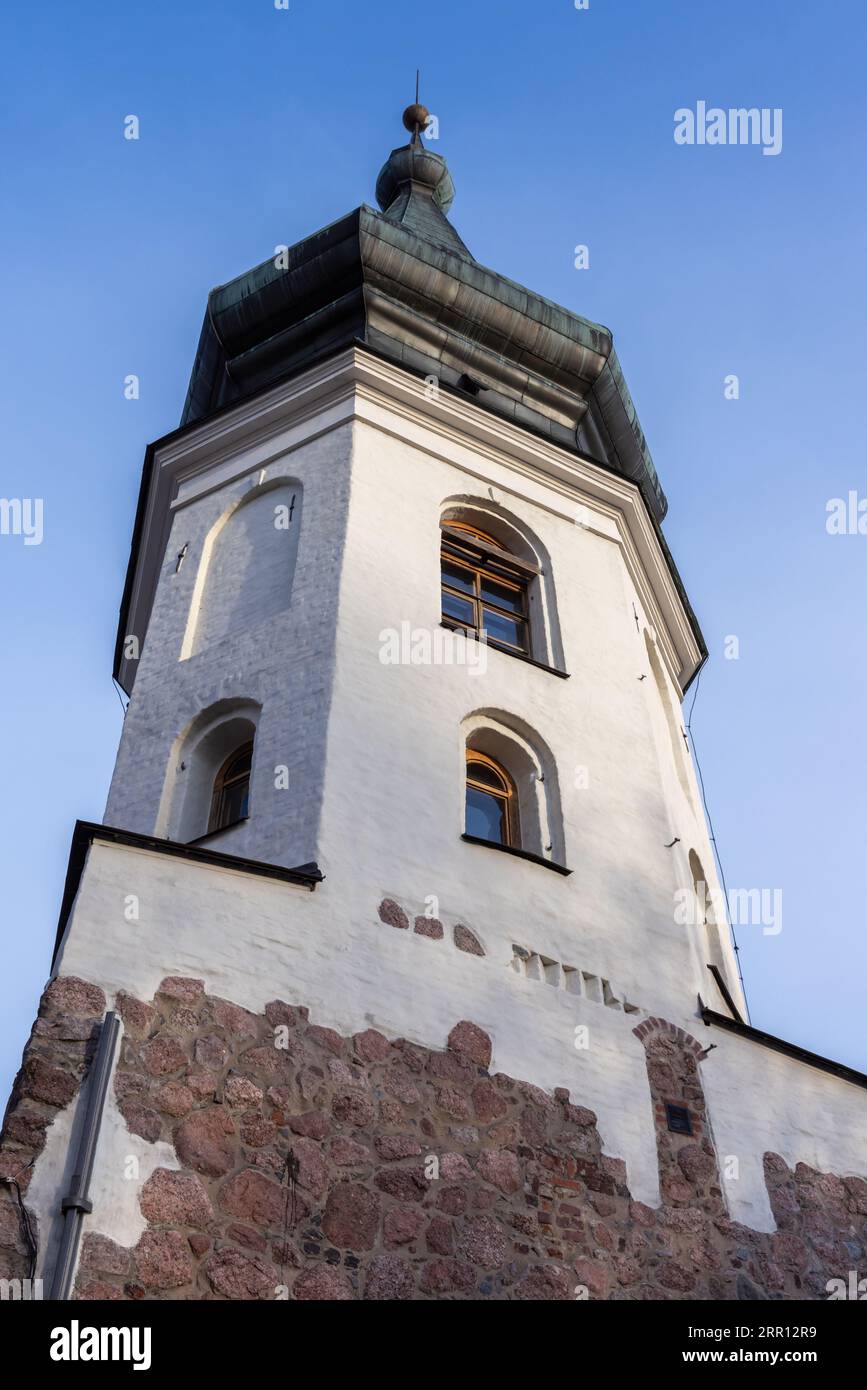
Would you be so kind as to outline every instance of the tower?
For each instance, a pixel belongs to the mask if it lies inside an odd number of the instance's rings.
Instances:
[[[863,1191],[864,1078],[750,1027],[679,704],[707,651],[661,529],[666,501],[608,331],[508,280],[476,261],[447,217],[455,191],[445,160],[423,145],[424,107],[405,113],[409,142],[392,152],[377,180],[378,211],[365,206],[211,293],[180,428],[148,447],[119,626],[115,675],[130,698],[103,826],[77,825],[49,985],[10,1106],[3,1159],[20,1188],[30,1150],[28,1205],[40,1232],[36,1263],[58,1294],[257,1297],[567,1296],[576,1274],[596,1298],[619,1286],[642,1298],[658,1277],[671,1295],[734,1296],[743,1271],[672,1235],[663,1271],[650,1266],[640,1228],[659,1210],[696,1210],[699,1224],[734,1219],[756,1233],[750,1280],[773,1284],[761,1261],[795,1162],[834,1174],[839,1239]],[[611,1223],[628,1254],[588,1248],[569,1218],[577,1201]],[[282,1191],[292,1172],[321,1246],[287,1228]],[[811,1246],[809,1265],[781,1273],[790,1296],[814,1296],[827,1267]],[[95,1153],[87,1191],[66,1191],[83,1140]],[[9,1240],[9,1270],[21,1278],[35,1255],[19,1236]],[[803,1123],[818,1093],[835,1126]]]

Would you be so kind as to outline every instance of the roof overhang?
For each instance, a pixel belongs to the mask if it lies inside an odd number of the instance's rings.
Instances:
[[[656,521],[664,517],[667,505],[608,330],[477,263],[434,203],[422,200],[422,212],[409,222],[395,209],[384,215],[365,205],[211,293],[181,423],[201,419],[359,341],[394,361],[457,389],[468,378],[485,408],[550,439],[564,449],[580,453],[588,447],[582,432],[590,426],[609,465],[638,484]]]
[[[95,841],[119,845],[256,876],[268,878],[314,890],[324,877],[317,865],[312,864],[293,869],[191,845],[80,820],[75,822],[52,960],[53,969],[79,888],[90,847]]]
[[[867,1088],[867,1075],[844,1064],[811,1052],[804,1048],[757,1029],[739,1019],[730,1018],[708,1008],[699,995],[698,1004],[699,1012],[705,1026],[714,1026],[784,1055],[816,1069],[821,1070],[859,1087]]]

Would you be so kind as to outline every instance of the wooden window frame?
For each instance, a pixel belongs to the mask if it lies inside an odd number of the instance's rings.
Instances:
[[[226,792],[246,782],[248,791],[248,800],[251,777],[254,742],[251,738],[238,747],[227,757],[215,777],[207,833],[211,834],[231,827],[248,817],[237,817],[233,820],[223,820],[223,810],[225,802]],[[233,777],[228,775],[233,764],[249,751],[250,765],[245,772],[237,774]]]
[[[465,622],[441,610],[442,622],[451,629],[471,634],[478,640],[485,631],[483,618],[485,609],[498,616],[521,624],[524,638],[523,643],[517,644],[487,635],[486,640],[490,646],[524,657],[532,657],[529,605],[529,581],[539,570],[513,556],[492,537],[467,523],[456,522],[441,526],[441,592],[472,605],[473,622]],[[516,593],[520,600],[520,611],[512,611],[483,596],[482,587],[486,579]],[[444,563],[460,565],[467,571],[472,583],[472,593],[465,592],[450,584],[442,569]]]
[[[488,841],[488,843],[498,844],[514,849],[521,849],[520,824],[517,789],[514,780],[505,768],[491,757],[472,748],[466,748],[465,802],[465,828],[466,826],[466,790],[471,787],[503,801],[503,826],[506,837],[505,841]],[[502,791],[497,791],[485,782],[472,779],[471,768],[473,762],[482,765],[491,770],[501,783]]]

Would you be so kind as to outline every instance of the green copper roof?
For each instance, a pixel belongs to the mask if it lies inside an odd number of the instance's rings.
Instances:
[[[288,377],[356,342],[366,345],[411,370],[468,393],[479,407],[500,414],[569,450],[596,459],[638,483],[653,518],[661,521],[667,505],[608,330],[478,264],[447,217],[455,187],[444,158],[424,147],[417,132],[408,144],[392,151],[379,176],[376,189],[381,211],[364,206],[211,293],[181,424],[187,424]]]

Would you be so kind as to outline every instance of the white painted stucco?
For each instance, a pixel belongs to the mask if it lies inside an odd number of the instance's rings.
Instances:
[[[772,1231],[776,1228],[763,1175],[762,1156],[765,1151],[779,1153],[792,1168],[799,1162],[843,1176],[867,1176],[867,1090],[744,1038],[703,1028],[695,1034],[704,1042],[710,1037],[717,1046],[700,1068],[728,1206],[733,1217],[757,1230]],[[735,1176],[725,1178],[727,1158],[736,1158]]]
[[[642,1016],[658,1015],[710,1041],[696,1014],[697,994],[725,1011],[706,964],[718,958],[736,1002],[743,1003],[727,931],[713,954],[705,925],[678,924],[674,894],[692,886],[691,850],[706,869],[710,893],[719,891],[693,769],[681,734],[680,687],[701,654],[636,487],[455,399],[429,399],[414,378],[358,351],[176,440],[155,460],[170,526],[151,525],[165,552],[142,558],[160,574],[106,812],[107,823],[153,835],[174,823],[183,734],[204,711],[248,703],[258,710],[250,820],[209,840],[214,849],[288,866],[316,860],[327,876],[315,893],[264,878],[105,843],[92,846],[57,968],[117,992],[121,987],[147,1000],[168,973],[202,977],[208,990],[257,1011],[274,996],[305,1005],[315,1021],[348,1033],[369,1026],[437,1048],[458,1019],[471,1018],[492,1035],[495,1068],[545,1087],[562,1086],[597,1112],[606,1152],[625,1159],[632,1194],[653,1205],[659,1201],[655,1140],[643,1048],[631,1031]],[[770,1230],[760,1157],[767,1148],[836,1172],[865,1173],[865,1092],[716,1030],[716,1048],[701,1066],[718,1152],[738,1156],[740,1177],[725,1186],[732,1216]],[[379,658],[386,629],[440,630],[439,525],[444,510],[457,504],[510,521],[543,548],[546,649],[568,672],[568,680],[491,648],[484,675],[460,666],[386,664]],[[555,767],[559,824],[552,830],[550,787],[540,798],[551,857],[564,859],[570,875],[462,841],[465,731],[491,710],[533,734]],[[247,536],[243,543],[244,625],[200,614],[210,539],[249,490],[289,481],[303,491],[287,604],[263,597],[260,622],[250,620],[255,567]],[[441,943],[383,925],[376,907],[389,896],[411,915],[432,907],[448,929]],[[111,1234],[136,1232],[135,1185],[120,1186],[115,1171],[99,1180]],[[513,944],[594,980],[576,994],[553,965],[533,980],[513,968]],[[484,960],[456,951],[450,933],[457,922],[474,930],[487,951]],[[113,1165],[124,1143],[110,1117],[103,1164]],[[39,1164],[41,1201],[51,1186],[53,1137]],[[232,547],[227,546],[219,582],[231,593]],[[577,1026],[588,1027],[589,1048],[574,1048]],[[123,913],[130,894],[139,900],[137,922]],[[288,787],[276,786],[276,768],[288,768]]]
[[[173,518],[106,812],[107,823],[159,835],[182,823],[173,808],[196,769],[182,770],[181,737],[202,712],[234,700],[259,704],[250,820],[207,842],[230,853],[291,865],[315,861],[367,903],[391,893],[421,902],[431,894],[456,914],[497,921],[504,935],[525,942],[529,897],[539,949],[566,963],[582,952],[632,997],[704,996],[721,1005],[708,971],[703,927],[685,928],[674,921],[675,892],[691,885],[688,854],[694,848],[718,888],[689,756],[670,734],[680,717],[673,682],[699,651],[687,641],[688,624],[635,486],[460,402],[428,400],[422,382],[357,352],[334,371],[326,404],[322,374],[311,373],[267,407],[237,407],[235,454],[230,423],[207,426],[166,451],[174,479]],[[491,648],[484,675],[460,666],[383,664],[383,632],[440,629],[439,524],[457,505],[472,506],[529,538],[544,559],[542,582],[548,655],[569,673],[567,681]],[[553,756],[560,812],[546,839],[574,873],[567,879],[462,842],[464,731],[474,715],[489,709],[525,726]],[[230,632],[190,656],[188,636],[215,528],[251,490],[274,487],[283,478],[304,490],[291,541],[298,552],[288,607],[263,599],[261,623]],[[740,999],[735,962],[727,939],[721,948],[729,989]],[[239,582],[250,585],[249,551],[244,546]]]
[[[161,1141],[153,1144],[130,1132],[118,1108],[113,1085],[109,1087],[104,1107],[89,1194],[94,1210],[81,1218],[81,1235],[91,1230],[107,1235],[126,1248],[135,1245],[147,1225],[138,1204],[142,1187],[156,1168],[180,1168],[173,1146]],[[46,1132],[46,1144],[36,1164],[27,1197],[28,1207],[39,1215],[37,1276],[48,1280],[53,1269],[65,1218],[60,1211],[61,1198],[67,1193],[76,1160],[78,1131],[83,1118],[85,1093],[83,1089],[75,1103],[60,1111]]]

